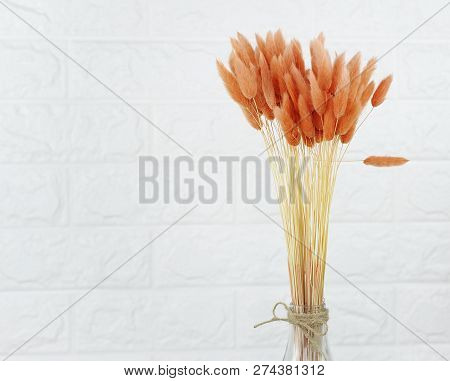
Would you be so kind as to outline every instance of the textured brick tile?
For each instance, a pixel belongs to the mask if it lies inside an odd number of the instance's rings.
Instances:
[[[390,317],[374,303],[349,284],[343,286],[332,286],[326,287],[326,297],[325,299],[330,311],[329,330],[329,337],[331,348],[336,345],[365,344],[387,344],[395,342],[395,333],[397,328],[394,320]],[[387,286],[382,288],[373,286],[359,285],[363,291],[395,316],[394,303],[395,303],[393,291]]]
[[[143,37],[147,36],[148,19],[148,10],[146,6],[147,2],[143,0],[133,0],[124,2],[119,0],[89,0],[87,1],[73,1],[70,5],[70,11],[71,15],[70,20],[70,33],[75,36],[102,37]]]
[[[394,248],[395,233],[392,224],[351,224],[331,224],[329,235],[328,255],[327,260],[331,267],[326,268],[327,281],[334,282],[345,282],[340,275],[333,271],[334,268],[347,278],[355,282],[386,281],[395,281],[397,278],[397,269],[393,264],[395,260],[395,256],[399,254]]]
[[[159,104],[154,106],[154,122],[161,127],[164,131],[183,145],[196,156],[205,155],[212,155],[216,157],[220,155],[258,155],[264,148],[262,136],[254,129],[249,126],[238,107],[230,102],[216,104],[201,103],[185,104]],[[163,135],[155,132],[154,145],[154,152],[160,155],[172,154],[184,154],[179,147],[175,146]]]
[[[397,345],[396,350],[395,359],[401,361],[435,361],[437,360],[442,361],[441,355],[448,359],[450,356],[450,345],[437,344],[433,343],[432,346],[438,353],[424,344],[412,345]]]
[[[177,191],[171,176],[165,176],[169,181],[168,186],[163,179],[154,186],[158,188],[159,195],[157,200],[153,203],[139,203],[139,169],[137,163],[132,165],[112,165],[72,168],[71,173],[71,188],[73,192],[71,196],[71,202],[73,214],[73,221],[77,224],[101,224],[108,225],[133,224],[171,224],[180,218],[196,205],[200,205],[195,210],[184,218],[182,223],[200,223],[206,220],[231,222],[233,212],[232,205],[226,204],[220,200],[216,203],[206,205],[197,203],[198,198],[195,192],[193,202],[184,192],[189,191],[190,187],[186,185],[186,190]],[[193,183],[196,192],[201,185],[198,181]],[[180,181],[194,178],[190,174],[189,177],[180,177]],[[168,201],[166,204],[164,193],[168,189]]]
[[[153,352],[146,357],[154,361],[169,361],[172,359],[176,361],[255,361],[275,361],[282,358],[284,347],[280,352],[280,348],[257,348],[253,349],[206,350],[184,351],[185,352],[177,351],[163,351]]]
[[[424,2],[419,2],[413,7],[410,6],[410,2],[407,0],[401,0],[399,8],[403,11],[403,16],[396,19],[398,25],[404,33],[404,35],[416,28],[440,9],[445,6],[445,2],[441,2],[440,0],[432,0]],[[448,21],[448,7],[440,12],[417,30],[410,38],[411,40],[430,39],[448,39],[450,28]]]
[[[145,229],[101,229],[4,229],[0,231],[0,244],[3,249],[3,254],[0,259],[0,266],[3,272],[0,276],[2,287],[6,289],[56,289],[63,288],[67,289],[92,287],[108,275],[151,240],[150,233]],[[150,273],[150,249],[146,249],[130,262],[107,280],[102,287],[119,287],[123,288],[148,286],[151,280]]]
[[[255,287],[239,289],[237,293],[236,312],[236,325],[237,345],[241,348],[276,348],[279,354],[276,358],[278,359],[282,358],[287,342],[290,331],[289,325],[282,322],[277,322],[265,325],[255,329],[254,325],[262,321],[269,320],[272,316],[272,308],[277,301],[289,301],[288,286],[286,282],[286,287]],[[280,315],[284,312],[280,308]]]
[[[423,2],[412,7],[409,1],[403,0],[396,2],[395,6],[387,0],[375,2],[367,0],[360,1],[354,0],[346,2],[337,7],[331,0],[324,0],[316,3],[315,8],[315,21],[314,25],[317,31],[323,31],[328,38],[357,39],[365,40],[370,39],[383,39],[393,46],[415,29],[445,4],[438,0]],[[428,22],[408,37],[408,41],[426,38],[434,38],[441,39],[448,35],[448,8]]]
[[[6,226],[13,226],[58,225],[63,224],[66,220],[67,204],[66,193],[66,177],[64,172],[57,168],[11,167],[7,166],[0,169],[0,175],[3,180],[0,189],[0,224]]]
[[[227,348],[233,346],[233,316],[232,298],[229,293],[186,290],[182,293],[174,292],[153,293],[125,292],[106,293],[102,291],[85,300],[76,311],[76,320],[75,345],[77,350],[94,352],[115,351],[176,349]]]
[[[0,306],[2,313],[0,316],[0,326],[2,333],[2,340],[0,346],[0,352],[5,355],[13,351],[53,319],[69,305],[69,300],[68,296],[63,294],[43,293],[33,293],[31,294],[14,292],[16,293],[0,293]],[[69,328],[68,315],[66,314],[51,325],[22,348],[20,349],[20,353],[24,353],[67,352],[69,343]]]
[[[139,351],[103,352],[91,352],[47,354],[34,354],[30,355],[24,354],[19,354],[15,356],[15,360],[61,360],[72,361],[76,360],[85,361],[90,361],[94,360],[101,361],[121,361],[125,360],[136,361],[264,361],[262,360],[270,361],[277,360],[282,357],[283,352],[276,348],[258,348],[256,349],[207,349],[185,350],[155,350],[150,352],[143,349]]]
[[[447,53],[450,45],[449,43],[434,43],[422,44],[416,43],[414,44],[405,44],[399,47],[398,53],[399,67],[401,68],[396,76],[399,86],[399,94],[402,98],[411,99],[449,99],[450,89],[450,58]],[[435,70],[437,64],[439,69]]]
[[[241,226],[214,225],[216,226],[188,226],[177,228],[175,241],[169,234],[155,242],[156,257],[153,263],[157,286],[178,285],[209,284],[228,284],[277,283],[284,282],[288,275],[283,237],[273,225],[267,225],[239,227]],[[261,246],[261,237],[272,237],[263,241],[265,245]]]
[[[23,41],[5,40],[0,43],[0,51],[3,58],[0,63],[0,82],[2,85],[1,99],[8,99],[13,98],[36,99],[59,98],[65,97],[65,75],[66,67],[65,59],[54,49],[48,43],[41,41]],[[66,46],[60,42],[61,47]]]
[[[396,99],[389,98],[380,107],[375,109],[369,114],[371,106],[368,106],[358,121],[358,130],[354,138],[347,147],[342,166],[354,166],[354,163],[346,163],[345,160],[363,160],[368,156],[375,155],[408,156],[408,145],[414,138],[409,118],[400,106],[403,104]],[[422,125],[420,133],[424,134]]]
[[[153,86],[154,71],[149,69],[149,45],[142,43],[104,41],[106,42],[73,42],[70,47],[70,55],[107,86],[126,100],[135,99],[144,99],[148,98],[151,86]],[[74,98],[117,99],[103,86],[78,67],[74,65],[69,65],[69,95]]]
[[[219,39],[224,40],[239,31],[252,39],[255,32],[264,33],[269,30],[274,30],[282,26],[284,32],[299,35],[310,34],[313,29],[313,9],[307,1],[280,0],[275,8],[270,1],[258,1],[254,0],[243,2],[236,0],[218,3],[213,6],[206,0],[195,0],[181,6],[177,0],[163,1],[159,0],[148,3],[150,11],[150,35],[158,38],[205,39]]]
[[[71,170],[71,205],[74,222],[78,224],[103,224],[107,225],[122,224],[135,224],[151,220],[150,209],[139,204],[138,190],[138,168],[137,163],[133,165],[76,167]]]
[[[401,35],[398,25],[398,17],[400,12],[407,12],[407,7],[392,6],[391,2],[384,0],[376,2],[372,2],[368,0],[360,1],[356,0],[348,1],[338,7],[333,1],[327,0],[319,1],[315,7],[316,15],[315,20],[315,27],[317,31],[322,31],[328,36],[335,38],[358,38],[362,39],[379,38],[395,39]]]
[[[446,162],[412,162],[407,166],[401,169],[401,176],[397,176],[397,181],[395,185],[396,193],[396,212],[399,220],[406,221],[448,221],[450,218],[450,198],[447,197],[447,191],[450,185],[450,165]]]
[[[50,287],[53,285],[58,284],[65,266],[66,261],[70,261],[69,252],[69,234],[68,230],[62,229],[34,229],[30,230],[18,229],[2,229],[0,232],[0,244],[3,249],[3,253],[0,260],[0,265],[2,272],[0,278],[3,289],[14,288],[33,289]]]
[[[397,225],[395,232],[395,241],[393,254],[390,263],[397,275],[397,280],[403,280],[411,282],[441,281],[448,282],[450,278],[450,259],[448,253],[450,249],[450,236],[449,238],[450,225],[442,223],[402,223]]]
[[[0,158],[2,162],[30,162],[63,161],[68,156],[67,133],[66,125],[70,117],[69,108],[67,105],[45,104],[3,104],[0,110],[0,117],[2,121],[0,128],[0,138],[2,142],[2,149],[0,153]]]
[[[389,361],[396,360],[396,352],[397,348],[394,346],[370,345],[362,345],[360,344],[351,346],[333,345],[330,349],[332,360],[343,361]]]
[[[137,160],[138,155],[147,154],[153,127],[125,105],[116,103],[98,104],[54,104],[50,103],[36,104],[24,104],[16,103],[3,105],[0,112],[0,116],[3,122],[0,127],[0,132],[3,148],[0,154],[0,160],[4,162],[59,162],[126,161]]]
[[[331,207],[331,219],[334,221],[388,221],[393,218],[393,203],[394,199],[392,190],[393,184],[393,171],[388,171],[377,168],[365,166],[361,163],[343,163],[340,168],[337,178],[334,196]]]
[[[448,316],[450,316],[450,289],[448,285],[405,285],[397,286],[397,316],[408,327],[428,342],[444,344],[449,342],[450,338],[450,330],[448,324]],[[421,344],[420,340],[404,329],[399,326],[398,333],[398,339],[400,343],[415,344]]]
[[[148,287],[151,282],[150,268],[152,249],[151,245],[141,251],[144,246],[148,244],[153,237],[148,228],[90,229],[72,229],[69,253],[71,259],[66,263],[61,281],[66,285],[71,284],[79,285],[80,287],[91,286],[118,269],[102,286],[106,288],[111,287],[119,288]],[[139,252],[130,262],[119,268],[123,263]]]
[[[213,349],[232,348],[235,342],[234,333],[234,324],[235,308],[233,302],[233,294],[229,290],[199,289],[181,289],[182,293],[177,290],[159,293],[155,294],[153,308],[158,312],[153,322],[157,328],[154,332],[154,347],[160,349]]]
[[[159,328],[155,323],[155,319],[158,312],[154,307],[151,296],[145,293],[131,292],[109,292],[96,290],[74,308],[74,322],[73,341],[74,349],[79,352],[101,352],[110,351],[114,352],[123,351],[150,350],[154,347],[152,338],[154,331]]]
[[[5,4],[43,34],[51,36],[64,36],[69,30],[70,15],[68,6],[71,0],[13,0]],[[10,11],[2,7],[0,14],[0,32],[2,36],[28,36],[36,38],[39,35]]]
[[[373,345],[343,346],[335,346],[331,348],[332,352],[333,360],[346,361],[429,361],[442,360],[440,356],[427,346],[423,344],[421,345],[389,345],[391,346]],[[448,356],[449,350],[448,346],[432,345],[441,353]]]
[[[390,153],[402,154],[409,158],[421,160],[426,159],[450,159],[450,146],[445,138],[448,127],[448,121],[450,118],[450,110],[449,103],[445,102],[413,101],[399,102],[395,104],[395,109],[391,108],[386,113],[387,118],[393,117],[389,125],[389,139]],[[396,146],[396,152],[394,146]]]
[[[264,224],[273,223],[273,220],[277,222],[275,226],[276,230],[274,230],[275,234],[284,234],[279,205],[275,203],[267,202],[263,200],[257,203],[247,203],[238,197],[235,206],[236,222],[240,224],[257,224]]]
[[[145,69],[151,68],[152,78],[148,89],[151,99],[159,101],[190,100],[213,100],[228,99],[227,95],[216,69],[215,59],[219,57],[227,57],[229,53],[228,44],[213,42],[157,42],[146,45],[150,49],[148,65]]]
[[[150,143],[151,136],[154,132],[152,127],[134,111],[122,103],[108,103],[106,104],[80,104],[72,106],[70,118],[67,122],[69,126],[67,139],[70,149],[70,160],[75,162],[80,161],[135,161],[139,155],[149,154],[147,148]],[[148,108],[141,105],[142,109]]]
[[[200,99],[205,100],[224,99],[226,95],[216,70],[215,59],[228,53],[227,46],[223,43],[199,43],[189,42],[183,43],[161,42],[125,42],[104,41],[100,42],[73,42],[69,51],[77,61],[109,87],[122,97],[128,100],[138,99],[165,100],[187,100]],[[76,66],[69,66],[69,87],[70,96],[76,98],[112,99],[113,95],[100,84]]]

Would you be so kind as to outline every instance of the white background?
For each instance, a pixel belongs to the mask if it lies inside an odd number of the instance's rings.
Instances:
[[[0,10],[0,354],[5,357],[189,208],[185,205],[138,205],[138,156],[142,155],[181,155],[181,150],[2,6]],[[65,0],[4,2],[195,155],[257,155],[263,148],[262,140],[245,122],[238,109],[227,96],[215,70],[215,57],[226,59],[229,49],[228,37],[238,31],[248,35],[281,27],[287,36],[298,37],[303,44],[323,30],[330,50],[362,51],[365,58],[383,54],[443,5],[445,1],[283,1]],[[11,359],[281,359],[287,337],[287,327],[276,323],[253,330],[253,323],[270,318],[272,303],[287,298],[287,276],[282,231],[253,207],[238,201],[228,206],[224,201],[210,206],[201,205],[186,218],[12,356]],[[390,170],[372,169],[353,162],[342,165],[334,201],[328,262],[448,358],[450,354],[450,102],[450,6],[384,57],[378,64],[378,79],[392,72],[395,80],[387,102],[373,113],[353,142],[349,157],[362,158],[370,154],[399,154],[413,160],[407,166]],[[329,339],[334,359],[439,359],[436,354],[336,274],[328,272],[327,299],[331,313]],[[262,203],[258,206],[278,219],[277,209]]]

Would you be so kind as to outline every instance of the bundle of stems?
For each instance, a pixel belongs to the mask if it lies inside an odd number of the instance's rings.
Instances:
[[[324,280],[328,238],[328,229],[331,201],[337,172],[343,150],[338,138],[310,147],[303,144],[293,147],[284,139],[280,139],[280,129],[276,122],[269,121],[264,124],[261,129],[269,155],[273,157],[281,158],[284,165],[280,166],[276,161],[272,162],[272,172],[278,186],[280,206],[285,235],[288,257],[288,266],[292,303],[297,306],[317,306],[323,302]]]
[[[392,76],[385,77],[376,87],[371,77],[375,69],[376,59],[372,58],[361,69],[361,54],[357,53],[346,63],[345,53],[337,54],[333,60],[325,47],[325,40],[322,33],[310,42],[311,67],[307,68],[300,43],[294,39],[288,44],[279,29],[276,33],[268,32],[265,39],[257,34],[255,48],[241,33],[231,39],[232,51],[229,61],[229,70],[218,60],[217,67],[228,93],[240,106],[249,124],[262,134],[269,156],[279,159],[272,161],[272,171],[278,187],[280,205],[286,240],[292,304],[298,306],[317,306],[323,303],[325,265],[327,253],[330,207],[338,169],[349,143],[358,128],[358,118],[370,100],[373,109],[383,103],[392,80]],[[401,161],[383,159],[370,159],[366,165],[399,165]]]

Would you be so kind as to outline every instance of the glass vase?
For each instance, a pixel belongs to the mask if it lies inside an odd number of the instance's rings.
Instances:
[[[287,346],[283,357],[283,361],[329,361],[331,358],[327,338],[327,325],[323,324],[314,327],[315,330],[321,332],[321,335],[314,335],[311,331],[306,331],[297,325],[289,324],[289,334]],[[311,313],[324,307],[324,304],[319,306],[299,306],[291,305],[290,307],[294,313]]]

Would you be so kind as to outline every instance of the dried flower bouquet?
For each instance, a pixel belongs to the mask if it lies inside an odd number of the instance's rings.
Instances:
[[[372,107],[367,115],[384,101],[392,81],[392,76],[387,76],[377,85],[371,79],[377,60],[373,57],[362,67],[360,52],[347,61],[344,53],[336,54],[333,59],[325,47],[325,39],[322,33],[310,42],[311,67],[307,67],[300,42],[294,39],[287,43],[279,29],[276,33],[268,32],[265,38],[257,34],[255,47],[239,32],[236,38],[231,38],[232,51],[229,58],[229,70],[218,60],[217,69],[230,96],[241,108],[249,124],[261,133],[269,156],[284,160],[287,170],[281,170],[279,166],[273,164],[272,171],[277,185],[288,193],[279,200],[287,247],[291,297],[291,304],[276,303],[271,321],[282,320],[292,323],[293,335],[285,359],[322,360],[329,357],[324,338],[327,330],[328,311],[324,304],[324,278],[326,262],[330,208],[337,172],[349,143],[359,128],[358,120],[366,105],[370,102]],[[364,164],[378,166],[402,165],[408,160],[401,158],[372,156],[364,160]],[[276,306],[280,304],[285,307],[287,315],[284,319],[277,316]],[[296,181],[297,175],[301,175],[301,183]]]

